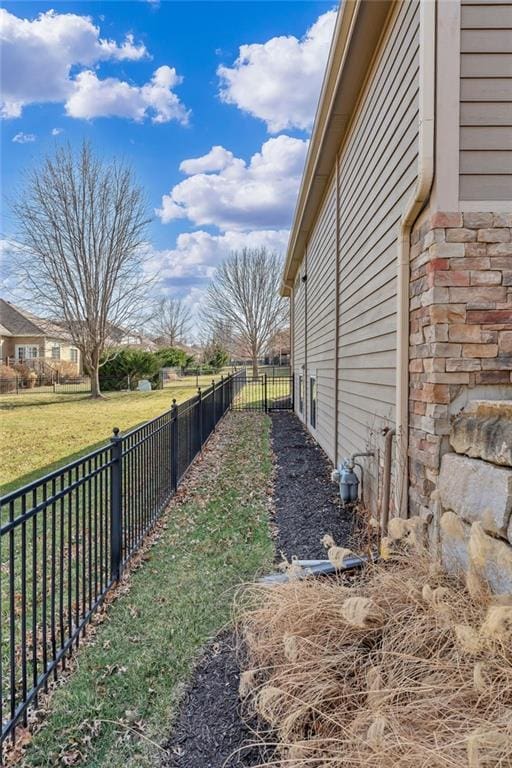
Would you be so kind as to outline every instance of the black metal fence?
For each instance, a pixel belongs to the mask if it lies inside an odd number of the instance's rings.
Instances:
[[[38,694],[66,663],[85,631],[87,623],[163,511],[189,466],[227,410],[248,401],[251,384],[243,371],[226,378],[179,405],[143,425],[124,434],[115,429],[109,444],[1,498],[0,559],[0,655],[2,743],[8,735],[14,736],[18,722],[26,724],[28,706],[37,703]]]
[[[233,410],[245,410],[269,412],[279,410],[293,410],[293,378],[289,376],[270,376],[265,373],[255,377],[245,369],[237,375],[237,389],[232,406]]]
[[[26,394],[59,393],[65,394],[88,393],[92,390],[89,377],[71,377],[61,378],[60,382],[56,378],[52,381],[47,375],[35,375],[29,378],[16,375],[9,377],[0,377],[0,395],[28,393]]]

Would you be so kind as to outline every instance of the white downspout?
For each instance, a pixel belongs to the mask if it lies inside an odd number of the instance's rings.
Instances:
[[[436,0],[420,0],[419,91],[419,139],[418,172],[415,190],[407,205],[401,220],[398,247],[398,276],[397,289],[398,299],[397,334],[396,422],[397,450],[395,493],[395,508],[400,516],[408,517],[408,414],[409,392],[409,306],[410,262],[410,235],[414,224],[429,198],[434,176],[435,130],[436,27]]]

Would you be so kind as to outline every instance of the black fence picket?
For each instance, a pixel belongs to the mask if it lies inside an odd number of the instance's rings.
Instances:
[[[14,373],[9,377],[4,376],[0,377],[0,395],[19,394],[46,394],[50,393],[71,394],[89,393],[91,390],[91,383],[89,377],[82,376],[70,377],[62,377],[39,374],[32,377],[23,377]]]
[[[232,406],[233,410],[250,411],[260,411],[267,412],[279,410],[293,410],[293,378],[289,376],[270,376],[263,374],[256,376],[249,374],[245,368],[240,372],[236,382]]]
[[[26,724],[29,705],[37,703],[38,695],[65,665],[86,630],[88,622],[162,513],[190,465],[224,414],[232,407],[240,408],[248,382],[246,372],[240,371],[218,381],[179,406],[174,400],[168,411],[138,428],[122,434],[115,430],[110,442],[76,461],[6,495],[0,501],[0,660],[2,744],[8,736],[15,738],[17,724]]]

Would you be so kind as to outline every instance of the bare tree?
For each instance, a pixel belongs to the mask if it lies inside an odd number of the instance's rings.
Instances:
[[[135,181],[132,170],[116,160],[105,162],[96,155],[85,141],[76,154],[69,146],[59,149],[28,174],[24,188],[12,207],[19,229],[18,264],[33,301],[61,323],[71,335],[91,376],[92,397],[100,397],[99,368],[112,340],[112,329],[133,330],[142,320],[150,281],[145,275],[142,251],[148,220],[145,195]]]
[[[218,268],[207,292],[206,300],[200,314],[203,321],[210,324],[220,323],[232,329],[235,338],[249,350],[254,375],[258,375],[258,359],[263,353],[270,339],[282,325],[287,315],[287,304],[279,295],[278,289],[281,276],[282,262],[278,254],[262,249],[245,249],[233,252]]]
[[[186,338],[190,333],[191,327],[191,309],[185,305],[182,300],[170,297],[160,299],[153,324],[153,331],[156,336],[162,339],[165,345],[173,347],[180,342],[184,342]]]

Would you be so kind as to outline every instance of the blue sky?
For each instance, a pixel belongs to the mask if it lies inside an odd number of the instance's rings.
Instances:
[[[160,289],[181,296],[194,306],[219,260],[233,248],[248,244],[284,250],[334,22],[334,2],[165,2],[119,2],[4,2],[2,14],[2,188],[8,192],[20,181],[20,173],[62,140],[77,144],[87,137],[104,156],[119,155],[130,161],[147,192],[154,218],[149,231],[151,266],[161,274]],[[13,236],[7,213],[2,222],[2,238]]]

